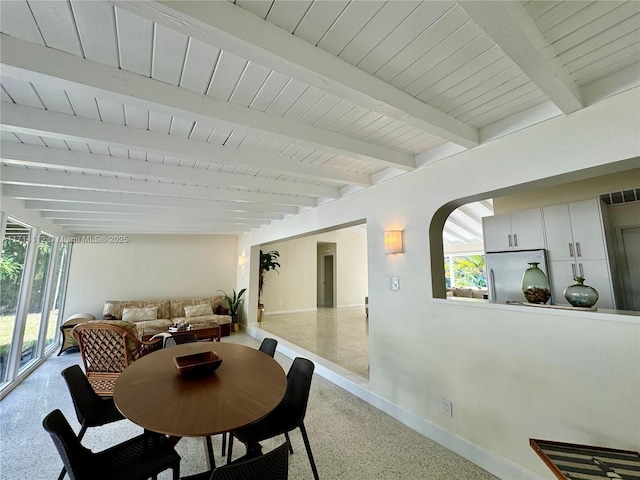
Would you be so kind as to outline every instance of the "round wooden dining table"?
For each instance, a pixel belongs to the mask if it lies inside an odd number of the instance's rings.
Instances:
[[[126,418],[148,430],[176,437],[208,436],[233,430],[250,424],[264,417],[278,405],[284,396],[287,384],[286,376],[281,366],[267,354],[246,346],[228,343],[198,342],[174,346],[151,353],[137,360],[123,371],[116,382],[114,390],[114,402]],[[180,376],[174,363],[175,357],[213,350],[222,359],[222,363],[214,373],[205,377],[190,379]]]

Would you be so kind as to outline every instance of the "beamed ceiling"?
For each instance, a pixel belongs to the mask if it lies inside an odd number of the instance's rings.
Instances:
[[[72,233],[243,233],[369,187],[528,126],[578,110],[640,83],[640,2],[585,1],[461,2],[429,1],[145,1],[1,1],[1,193]],[[449,219],[444,234],[445,244],[473,243],[481,240],[480,217],[491,214],[491,202],[479,202],[460,208]],[[454,172],[445,181],[455,188]]]

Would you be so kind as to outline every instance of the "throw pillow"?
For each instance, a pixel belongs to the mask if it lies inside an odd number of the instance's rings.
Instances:
[[[153,320],[157,320],[157,313],[158,307],[134,308],[124,308],[123,312],[123,316],[122,320],[131,322]]]
[[[212,307],[210,303],[205,303],[194,306],[185,306],[184,308],[186,317],[195,317],[209,315],[213,315],[213,311]]]

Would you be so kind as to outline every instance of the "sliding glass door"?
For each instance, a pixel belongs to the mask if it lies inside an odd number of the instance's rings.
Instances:
[[[59,325],[62,318],[61,310],[64,300],[71,245],[57,240],[54,236],[47,233],[40,233],[39,229],[22,223],[9,217],[6,222],[3,238],[0,266],[0,393],[12,382],[20,378],[30,370],[34,362],[52,351],[58,338]]]

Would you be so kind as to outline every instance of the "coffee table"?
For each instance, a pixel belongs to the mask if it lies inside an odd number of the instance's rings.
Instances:
[[[195,327],[190,330],[187,330],[179,332],[166,332],[162,334],[157,334],[165,337],[168,336],[172,336],[173,334],[188,333],[195,333],[198,341],[203,340],[207,340],[221,342],[221,327],[217,325],[199,328]],[[148,341],[156,335],[143,335],[142,341]]]

